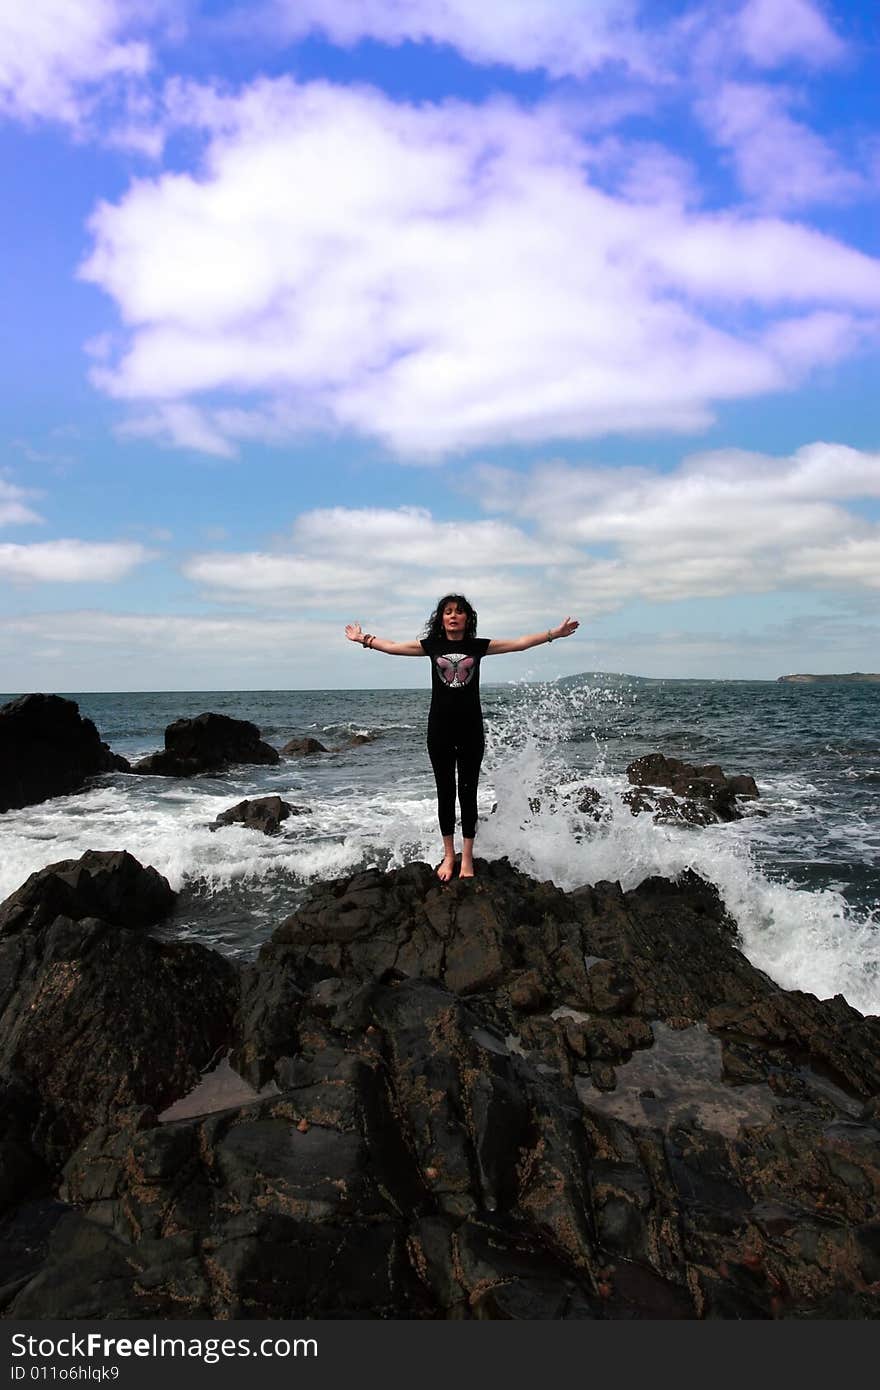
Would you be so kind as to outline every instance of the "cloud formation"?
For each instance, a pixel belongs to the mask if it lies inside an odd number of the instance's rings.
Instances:
[[[767,69],[797,61],[819,68],[836,64],[846,56],[846,44],[832,28],[819,5],[812,0],[748,0],[735,15],[733,23],[743,54],[756,66]]]
[[[317,32],[335,44],[348,48],[365,38],[392,45],[429,42],[455,47],[468,61],[478,64],[504,64],[519,70],[544,69],[555,78],[584,76],[611,61],[641,71],[653,66],[647,37],[636,21],[650,9],[634,0],[483,0],[477,5],[470,0],[352,0],[271,0],[268,10],[283,35],[291,40]]]
[[[731,212],[701,213],[678,201],[668,174],[614,196],[589,179],[594,147],[559,106],[525,110],[501,99],[484,104],[401,105],[374,91],[261,80],[232,99],[201,89],[181,89],[178,112],[207,127],[208,145],[201,171],[139,180],[117,204],[101,204],[91,221],[94,248],[80,273],[115,298],[129,333],[120,358],[93,367],[93,380],[117,397],[151,405],[132,427],[217,454],[231,452],[242,435],[323,428],[377,436],[402,455],[423,456],[490,444],[656,429],[693,430],[710,421],[713,402],[785,388],[856,340],[859,317],[880,309],[880,263],[804,226]],[[833,310],[845,315],[849,335],[773,334],[792,307],[806,315]],[[216,391],[239,395],[240,411],[203,403]]]
[[[500,520],[437,521],[425,508],[355,508],[338,507],[302,513],[291,528],[289,547],[269,552],[208,551],[193,555],[182,570],[208,596],[227,602],[272,606],[320,619],[332,614],[337,623],[370,612],[382,615],[409,635],[418,629],[440,593],[454,587],[478,586],[484,601],[500,600],[516,610],[535,603],[535,586],[541,587],[548,558],[544,545],[522,529]],[[578,551],[560,544],[552,558],[555,564],[578,559]]]
[[[583,547],[583,561],[576,570],[583,601],[613,604],[632,598],[659,601],[778,591],[790,586],[818,591],[834,588],[870,590],[880,587],[880,526],[847,503],[880,497],[880,456],[834,444],[814,443],[783,459],[736,450],[715,451],[685,459],[678,469],[662,476],[640,469],[575,468],[551,463],[536,470],[527,482],[500,469],[483,469],[475,481],[488,509],[530,518],[545,539]]]
[[[123,578],[136,567],[152,558],[152,552],[139,543],[121,542],[86,542],[76,539],[58,539],[50,541],[28,544],[0,544],[0,576],[17,582],[54,583],[115,582]]]
[[[482,65],[503,64],[522,71],[544,70],[553,79],[584,77],[610,63],[645,77],[667,79],[676,57],[675,31],[714,33],[727,52],[763,70],[798,62],[821,68],[841,61],[847,49],[814,0],[708,0],[685,11],[684,22],[674,23],[648,0],[484,0],[478,5],[469,0],[269,0],[267,8],[275,32],[292,41],[316,33],[338,46],[352,47],[364,38],[390,45],[429,42],[454,47],[467,61]]]
[[[0,7],[0,113],[22,120],[50,119],[78,127],[102,91],[128,79],[141,79],[150,67],[151,51],[148,42],[127,36],[134,24],[154,17],[159,7],[158,0],[141,0],[134,4],[121,0],[14,0]]]
[[[561,607],[586,619],[611,613],[634,601],[648,604],[798,590],[848,595],[851,602],[880,588],[880,526],[865,509],[880,500],[880,455],[817,442],[784,459],[729,449],[688,457],[672,472],[549,463],[524,474],[486,465],[469,475],[469,484],[489,520],[437,521],[425,509],[335,508],[305,512],[294,523],[289,546],[271,553],[218,551],[193,555],[184,572],[207,593],[228,602],[278,606],[308,616],[382,618],[384,635],[413,634],[440,593],[458,587],[473,596],[503,636],[538,629]]]
[[[32,491],[24,489],[0,476],[0,526],[7,526],[38,523],[43,520],[27,503],[26,499],[34,495]]]
[[[790,93],[758,83],[725,82],[700,106],[704,121],[718,144],[730,151],[744,192],[763,207],[780,210],[850,200],[868,191],[869,184],[859,172],[846,167],[828,142],[789,114]]]

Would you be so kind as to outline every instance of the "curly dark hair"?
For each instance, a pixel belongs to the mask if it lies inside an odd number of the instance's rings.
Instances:
[[[476,636],[477,624],[477,612],[465,597],[460,594],[451,593],[443,596],[439,601],[429,617],[425,626],[424,635],[425,640],[442,640],[446,637],[443,622],[443,611],[448,604],[455,603],[465,612],[467,619],[464,635],[465,639]]]

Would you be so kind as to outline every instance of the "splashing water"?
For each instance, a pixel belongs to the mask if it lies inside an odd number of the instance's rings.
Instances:
[[[679,824],[656,824],[649,813],[634,815],[622,796],[630,784],[622,773],[609,771],[609,749],[595,730],[606,724],[609,711],[631,708],[633,692],[611,687],[557,685],[525,688],[491,727],[484,792],[498,804],[481,825],[479,847],[485,857],[507,856],[517,867],[535,877],[552,880],[565,890],[606,879],[619,882],[626,891],[653,875],[674,878],[689,869],[715,885],[729,913],[737,923],[744,952],[753,963],[786,988],[807,990],[824,998],[841,992],[862,1013],[880,1013],[880,914],[875,907],[859,914],[840,893],[829,888],[806,890],[761,868],[753,842],[753,830],[765,831],[766,823],[747,805],[743,821],[697,828]],[[597,801],[584,793],[587,786],[599,795]]]

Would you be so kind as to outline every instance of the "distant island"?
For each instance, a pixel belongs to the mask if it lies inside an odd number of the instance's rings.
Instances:
[[[880,683],[880,673],[853,672],[845,674],[791,674],[778,677],[776,681],[786,683],[826,683],[830,682],[861,683]]]

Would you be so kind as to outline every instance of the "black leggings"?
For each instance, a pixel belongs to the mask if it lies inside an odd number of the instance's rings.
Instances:
[[[461,810],[461,829],[464,838],[475,838],[477,822],[477,794],[481,762],[485,751],[482,725],[470,733],[433,731],[429,728],[427,745],[437,787],[438,815],[441,835],[445,836],[454,834],[455,820],[456,772],[458,780],[458,794]]]

